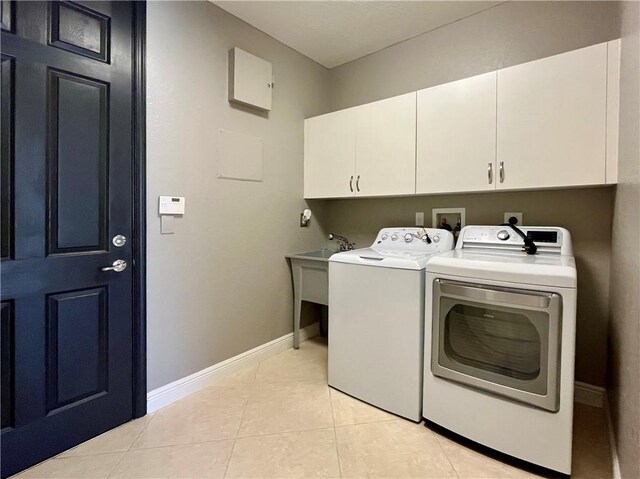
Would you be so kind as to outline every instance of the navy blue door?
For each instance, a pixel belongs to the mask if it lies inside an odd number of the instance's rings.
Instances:
[[[119,234],[130,240],[132,229],[132,77],[132,6],[127,2],[2,2],[1,123],[1,346],[2,399],[1,404],[1,470],[3,478],[132,419],[132,307],[131,240],[117,248],[112,239]],[[130,265],[122,272],[101,270],[120,258]]]

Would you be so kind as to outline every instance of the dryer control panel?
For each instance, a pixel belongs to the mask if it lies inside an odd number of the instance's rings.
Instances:
[[[501,250],[506,252],[511,251],[520,251],[524,243],[522,238],[510,226],[466,226],[461,232],[456,249],[489,249],[493,251]],[[558,227],[523,227],[519,229],[535,243],[540,253],[568,255],[573,255],[570,234],[566,229]]]

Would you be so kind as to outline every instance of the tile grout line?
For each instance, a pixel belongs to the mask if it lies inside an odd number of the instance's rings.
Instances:
[[[333,428],[335,444],[336,451],[339,470],[339,475],[342,479],[342,468],[338,444],[337,434],[334,414],[333,403],[330,386],[328,384],[328,373],[327,375],[327,387],[329,395],[329,401],[330,405]]]
[[[429,430],[429,431],[436,442],[452,468],[457,478],[461,478],[457,470],[446,451],[445,450],[437,436],[432,430],[426,427],[426,424],[424,427]]]
[[[156,412],[154,412],[152,417],[146,422],[144,426],[133,441],[132,442],[127,449],[126,452],[129,452],[133,446],[137,441],[150,424],[153,420],[155,417]]]
[[[320,427],[316,427],[305,429],[286,430],[264,434],[258,434],[238,437],[237,439],[246,439],[253,438],[266,437],[285,434],[299,433],[329,429],[332,429],[333,426],[322,426]]]
[[[147,428],[155,416],[155,412],[151,414],[154,416],[145,422],[144,426],[136,436],[135,438],[124,452],[107,476],[107,479],[111,478],[117,469],[120,464],[131,449],[131,448],[142,434]],[[143,418],[138,418],[141,419]]]
[[[107,479],[111,478],[117,469],[120,464],[123,460],[128,451],[124,451],[126,452],[123,452],[120,458],[106,476],[106,479]]]
[[[245,436],[239,437],[240,431],[249,402],[255,391],[255,389],[261,382],[257,380],[260,367],[265,360],[262,360],[257,366],[252,385],[250,394],[246,401],[234,442],[223,476],[225,478],[227,477],[229,466],[231,462],[235,448],[238,439],[261,437],[265,437],[283,434],[315,430],[329,429],[329,427],[325,427],[299,430],[289,431],[281,431],[268,434]],[[329,403],[331,411],[332,424],[335,424],[333,418],[333,411],[330,393],[327,383],[327,392],[329,396]],[[310,381],[315,379],[302,378],[302,379],[287,381],[276,381],[279,382],[293,382]],[[341,469],[339,464],[339,469],[340,479],[342,476]],[[332,427],[335,439],[335,426]],[[337,438],[336,441],[336,452],[338,455],[337,446]],[[326,382],[327,378],[322,378],[318,380],[324,379]],[[269,384],[269,381],[264,383]]]
[[[81,456],[70,456],[73,457],[85,457],[108,454],[114,454],[119,452],[123,453],[127,452],[146,451],[157,449],[186,446],[191,446],[200,444],[215,443],[234,441],[237,439],[249,439],[267,437],[278,435],[323,430],[332,429],[332,426],[325,426],[323,427],[319,427],[307,429],[301,429],[291,430],[262,434],[248,436],[224,438],[194,442],[170,444],[152,446],[136,449],[129,451],[123,451],[105,452]],[[48,460],[59,459],[57,458],[52,458]]]
[[[238,426],[234,439],[230,454],[226,464],[224,472],[222,476],[223,478],[227,477],[229,466],[231,462],[242,424],[250,400],[252,395],[254,394],[257,382],[257,378],[259,369],[263,361],[260,361],[257,366],[254,373],[252,382],[250,386],[250,393],[248,394]],[[277,355],[273,357],[277,357]]]

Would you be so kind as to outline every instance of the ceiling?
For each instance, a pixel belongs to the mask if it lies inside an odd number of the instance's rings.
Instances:
[[[218,6],[306,56],[328,68],[332,68],[471,15],[501,3],[497,1],[310,1],[221,1],[211,0]]]

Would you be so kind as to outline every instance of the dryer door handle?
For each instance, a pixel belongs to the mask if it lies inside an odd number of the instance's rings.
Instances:
[[[544,308],[548,308],[554,293],[536,292],[533,291],[524,293],[520,291],[517,292],[512,290],[487,288],[469,284],[452,282],[444,280],[437,280],[440,284],[440,289],[443,294],[452,295],[469,299],[475,299],[493,303],[495,302],[515,305],[523,307]]]

